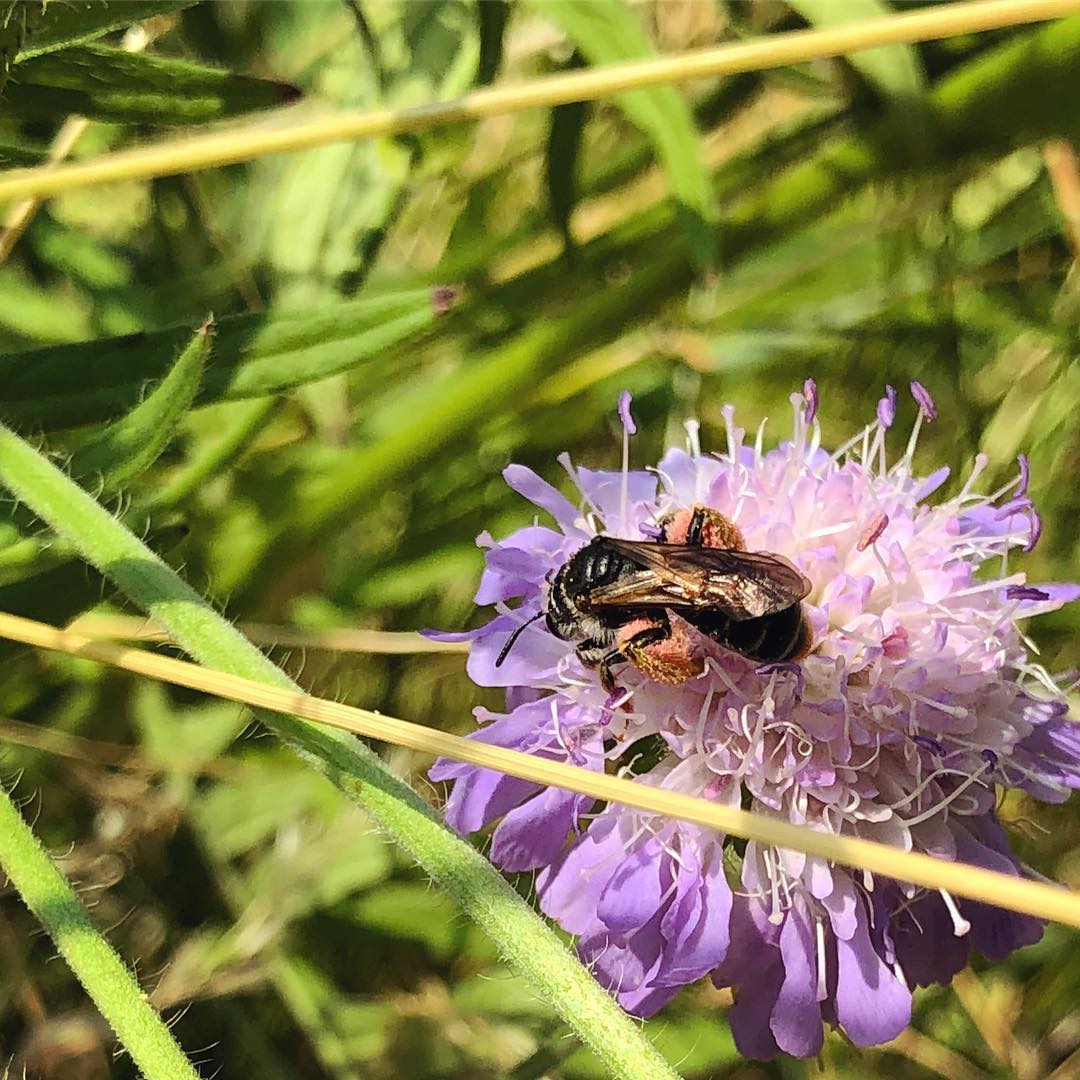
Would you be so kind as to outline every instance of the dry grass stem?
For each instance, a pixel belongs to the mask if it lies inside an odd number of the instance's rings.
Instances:
[[[468,653],[468,642],[444,642],[429,639],[418,633],[345,628],[309,631],[291,627],[261,623],[243,622],[238,626],[247,638],[259,645],[350,653],[371,653],[401,655],[431,653]],[[135,616],[86,614],[73,621],[68,628],[71,632],[98,639],[157,642],[168,642],[171,637],[152,620]]]
[[[1080,895],[1065,888],[953,862],[849,836],[839,836],[704,800],[468,739],[299,692],[285,690],[131,648],[99,641],[9,614],[0,614],[0,635],[33,646],[58,651],[270,711],[296,716],[313,722],[432,755],[443,756],[550,786],[694,823],[765,844],[794,849],[887,877],[1080,927]]]
[[[447,102],[437,102],[406,109],[347,112],[295,122],[280,122],[280,114],[271,114],[256,127],[222,130],[99,157],[88,162],[66,166],[13,170],[0,177],[0,200],[46,196],[102,183],[177,174],[335,143],[407,133],[532,108],[605,98],[634,89],[784,66],[893,44],[917,42],[1046,20],[1080,11],[1080,0],[969,0],[841,26],[769,35],[759,40],[732,42],[711,49],[555,75],[518,85],[488,87]]]

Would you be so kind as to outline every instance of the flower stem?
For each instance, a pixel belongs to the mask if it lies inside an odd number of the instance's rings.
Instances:
[[[676,1076],[641,1030],[599,985],[540,917],[518,895],[480,853],[445,827],[425,800],[385,767],[377,755],[350,734],[322,729],[295,717],[259,712],[259,719],[314,768],[365,809],[490,936],[504,957],[528,980],[616,1076],[628,1080],[662,1080]],[[0,424],[0,481],[170,633],[173,639],[202,664],[302,695],[300,688],[86,492],[35,449]]]
[[[86,910],[70,885],[44,852],[5,788],[0,785],[0,865],[32,913],[40,920],[62,955],[147,1080],[197,1080],[197,1074],[166,1025],[150,1005],[129,968],[92,924]]]

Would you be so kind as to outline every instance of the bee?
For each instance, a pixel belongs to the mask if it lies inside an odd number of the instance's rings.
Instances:
[[[809,649],[810,637],[800,604],[812,585],[794,565],[778,554],[747,551],[739,529],[715,509],[698,506],[674,513],[662,521],[657,541],[632,541],[599,534],[561,566],[551,581],[546,608],[529,622],[544,617],[548,630],[561,640],[576,641],[577,654],[584,664],[599,671],[601,684],[609,693],[615,690],[614,666],[629,662],[653,680],[677,685],[703,671],[688,625],[732,652],[756,661],[777,662],[801,658]],[[511,634],[495,663],[500,666],[527,623]]]

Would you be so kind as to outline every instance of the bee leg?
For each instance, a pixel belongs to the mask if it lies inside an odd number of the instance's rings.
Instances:
[[[600,661],[597,668],[602,688],[609,694],[614,694],[617,689],[616,681],[611,669],[614,665],[625,663],[627,659],[618,649],[607,653]]]
[[[693,509],[676,511],[661,520],[662,542],[735,550],[745,550],[745,542],[738,527],[717,510],[697,504]]]
[[[650,620],[639,620],[625,628],[618,639],[620,649],[624,656],[652,680],[670,684],[679,684],[703,671],[703,661],[692,654],[693,642],[683,626],[673,627],[669,618],[664,615]]]
[[[616,688],[615,680],[611,670],[615,665],[626,662],[626,658],[618,648],[613,649],[611,643],[588,639],[578,645],[576,651],[579,658],[585,665],[598,671],[601,684],[606,692],[613,693]]]

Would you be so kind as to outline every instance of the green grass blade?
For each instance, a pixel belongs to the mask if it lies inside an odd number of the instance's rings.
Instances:
[[[680,90],[670,86],[625,92],[614,99],[630,120],[650,138],[667,173],[691,254],[698,266],[707,269],[715,264],[715,211],[711,185],[703,163],[700,142],[690,107]],[[530,6],[559,27],[590,62],[598,65],[643,58],[655,53],[635,14],[619,0],[533,0]]]
[[[925,79],[916,49],[910,45],[894,45],[850,54],[845,59],[871,83],[885,99],[908,100],[918,97],[924,89]],[[818,27],[830,27],[861,19],[886,18],[894,11],[884,0],[844,0],[843,4],[831,0],[788,0],[789,5],[801,14],[811,24]]]
[[[21,120],[42,121],[77,114],[100,120],[131,123],[178,124],[214,121],[252,110],[281,105],[296,99],[299,92],[290,84],[249,77],[175,59],[95,45],[81,45],[46,54],[19,63],[12,69],[4,94],[4,116]]]
[[[268,396],[353,368],[429,325],[438,317],[429,289],[415,290],[350,301],[309,312],[290,310],[226,317],[217,321],[213,354],[206,366],[196,404]],[[189,327],[174,328],[96,341],[74,343],[0,356],[0,416],[9,423],[43,431],[109,420],[130,410],[138,402],[146,381],[162,378],[194,331]]]

